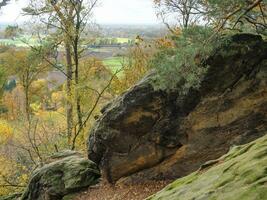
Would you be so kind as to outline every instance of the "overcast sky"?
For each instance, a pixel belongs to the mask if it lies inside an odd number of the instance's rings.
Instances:
[[[155,15],[153,8],[152,0],[100,0],[100,5],[96,9],[94,13],[95,19],[97,23],[104,24],[108,23],[109,24],[152,24],[159,23]],[[12,0],[10,4],[6,7],[2,8],[0,16],[0,23],[18,23],[26,20],[21,15],[21,9],[27,5],[27,0]]]

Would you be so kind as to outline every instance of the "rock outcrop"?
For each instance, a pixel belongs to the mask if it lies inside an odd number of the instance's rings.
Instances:
[[[91,161],[87,159],[82,157],[79,153],[75,152],[67,151],[69,152],[60,153],[53,157],[51,163],[47,164],[33,172],[32,177],[28,186],[26,190],[21,199],[24,200],[59,200],[63,198],[63,197],[72,193],[77,192],[87,187],[97,183],[100,176],[100,173],[96,164]]]
[[[102,110],[103,114],[95,126],[90,136],[89,147],[89,158],[101,166],[106,177],[110,181],[117,180],[121,177],[140,170],[154,166],[162,161],[167,157],[173,154],[181,145],[176,137],[175,132],[169,131],[174,128],[175,124],[169,123],[176,119],[175,104],[175,97],[163,91],[155,91],[149,81],[152,75],[150,75],[137,85],[107,106]]]
[[[216,160],[205,163],[198,171],[176,181],[169,185],[164,189],[146,200],[175,200],[179,199],[188,200],[201,200],[205,199],[228,200],[260,200],[267,199],[267,135],[251,143],[241,146],[237,146],[231,149],[229,153]]]
[[[128,177],[127,180],[158,179],[175,178],[184,176],[196,170],[205,162],[219,157],[227,152],[231,146],[247,143],[265,134],[267,127],[267,44],[260,36],[245,34],[241,34],[230,37],[223,45],[214,50],[213,55],[206,59],[200,67],[209,67],[198,91],[192,89],[186,94],[182,94],[177,90],[170,91],[156,90],[153,86],[153,74],[147,77],[135,86],[113,101],[102,110],[102,114],[91,131],[88,143],[88,152],[89,158],[98,164],[104,177],[110,182],[116,181],[123,177]]]

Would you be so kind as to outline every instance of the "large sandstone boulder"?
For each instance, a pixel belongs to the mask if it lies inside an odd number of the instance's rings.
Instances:
[[[72,193],[77,192],[89,186],[97,183],[100,175],[97,165],[91,161],[87,159],[82,157],[79,153],[68,151],[69,152],[60,153],[53,157],[51,163],[47,164],[33,172],[32,177],[28,186],[26,190],[21,199],[24,200],[60,200],[65,196]]]
[[[164,91],[155,91],[150,82],[152,74],[123,95],[116,99],[102,110],[103,114],[95,125],[90,135],[89,144],[89,158],[98,164],[102,169],[103,175],[111,182],[120,178],[136,172],[142,169],[154,166],[161,162],[167,157],[175,153],[175,150],[181,146],[178,135],[171,130],[176,129],[176,123],[173,123],[177,117],[175,107],[176,94],[171,94]]]
[[[267,129],[267,44],[260,36],[241,34],[230,38],[208,58],[201,67],[208,67],[208,71],[203,80],[198,91],[192,89],[186,94],[180,94],[179,90],[173,91],[164,91],[154,89],[151,75],[146,78],[107,106],[102,111],[102,115],[96,123],[90,134],[88,145],[88,152],[89,158],[98,164],[104,176],[108,181],[112,182],[126,176],[128,180],[159,179],[174,178],[180,177],[198,169],[200,165],[209,160],[218,158],[229,150],[232,145],[243,144],[263,135]]]

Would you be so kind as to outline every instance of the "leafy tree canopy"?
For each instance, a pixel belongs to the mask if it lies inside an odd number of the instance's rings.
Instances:
[[[176,27],[185,28],[189,26],[196,25],[202,25],[206,24],[216,28],[218,31],[222,29],[237,29],[241,30],[248,29],[252,29],[260,33],[266,33],[267,26],[266,22],[267,4],[267,0],[200,0],[154,0],[154,3],[157,9],[158,16],[160,16],[163,20],[163,21],[173,33]],[[174,23],[174,27],[170,26]]]

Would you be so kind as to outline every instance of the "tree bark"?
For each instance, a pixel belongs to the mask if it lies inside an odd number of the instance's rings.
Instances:
[[[79,86],[79,61],[78,44],[79,40],[77,37],[74,42],[74,54],[75,70],[75,83],[78,88]],[[76,109],[78,122],[79,128],[77,129],[82,129],[83,127],[82,111],[81,106],[81,98],[78,90],[76,87],[76,94],[75,92],[76,100]]]
[[[67,127],[67,133],[69,145],[71,142],[73,127],[73,112],[72,97],[72,65],[71,50],[71,46],[69,42],[67,41],[65,45],[66,57],[67,66],[66,64],[67,81],[66,90],[67,95],[66,108]]]
[[[29,97],[29,90],[27,85],[25,88],[25,110],[26,118],[29,123],[30,119],[30,103],[29,100],[30,102]]]

